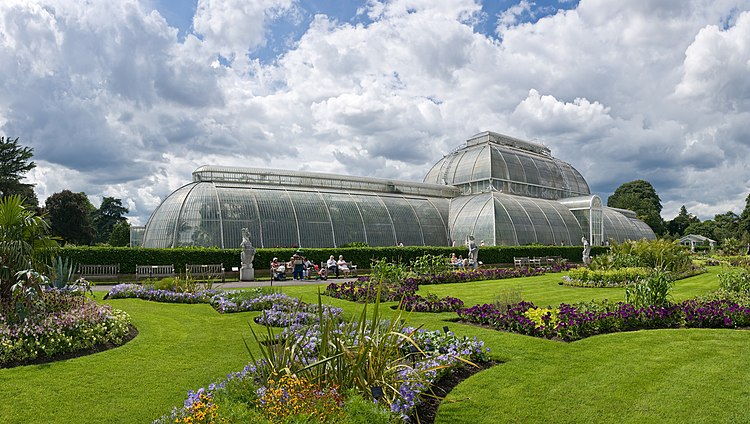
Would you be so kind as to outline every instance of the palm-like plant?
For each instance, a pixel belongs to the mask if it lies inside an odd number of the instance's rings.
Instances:
[[[33,269],[45,273],[49,271],[49,263],[57,246],[56,241],[48,235],[49,225],[43,218],[26,209],[20,196],[16,195],[0,199],[0,310],[7,319],[14,313],[16,306],[16,299],[13,292],[13,288],[18,281],[17,275],[20,271]]]

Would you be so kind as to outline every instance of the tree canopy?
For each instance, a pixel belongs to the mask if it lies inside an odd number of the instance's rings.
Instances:
[[[694,223],[698,223],[701,221],[698,218],[688,212],[686,206],[682,205],[678,214],[676,217],[666,223],[666,228],[669,233],[670,234],[676,237],[680,237],[686,234],[685,230],[687,229],[689,225]]]
[[[628,209],[634,211],[640,219],[647,223],[656,234],[663,234],[665,230],[665,224],[660,214],[662,209],[661,201],[654,188],[648,181],[642,180],[635,180],[621,185],[615,191],[607,200],[607,206],[617,208]]]
[[[90,218],[90,208],[92,207],[85,193],[74,193],[69,190],[63,190],[62,192],[56,193],[49,197],[46,201],[45,206],[51,226],[51,230],[53,234],[59,236],[67,243],[72,243],[82,245],[89,245],[94,241],[96,233]]]
[[[110,197],[104,197],[99,208],[92,212],[92,221],[96,231],[96,242],[105,243],[109,242],[111,234],[115,225],[127,219],[123,216],[129,212],[128,208],[124,207],[121,199]]]
[[[33,156],[33,148],[22,146],[18,143],[19,137],[13,139],[9,137],[0,136],[0,193],[2,196],[19,195],[25,199],[24,205],[36,208],[38,207],[38,200],[31,184],[26,184],[21,182],[27,172],[35,168],[37,164],[30,160]]]

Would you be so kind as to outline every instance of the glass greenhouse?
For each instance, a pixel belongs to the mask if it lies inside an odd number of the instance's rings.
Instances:
[[[238,247],[241,241],[241,228],[249,228],[252,242],[259,247],[336,247],[352,242],[365,242],[372,246],[405,245],[440,245],[461,244],[469,234],[489,245],[521,245],[535,243],[551,245],[578,244],[585,235],[595,246],[610,240],[654,238],[654,232],[630,211],[604,207],[599,197],[590,193],[587,181],[570,165],[553,157],[545,146],[490,132],[475,135],[432,167],[422,183],[318,173],[232,167],[204,166],[193,172],[193,182],[178,189],[165,199],[150,217],[143,235],[143,247],[207,246]]]

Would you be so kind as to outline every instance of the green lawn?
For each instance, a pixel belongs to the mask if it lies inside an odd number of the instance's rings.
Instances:
[[[726,330],[656,330],[598,336],[569,344],[494,331],[448,321],[456,314],[410,313],[408,323],[437,329],[447,324],[456,334],[475,335],[486,342],[494,357],[506,362],[478,374],[458,386],[442,405],[436,420],[441,423],[471,422],[482,423],[515,422],[730,422],[750,421],[750,370],[746,365],[750,347],[750,332]],[[6,399],[0,406],[0,423],[146,423],[184,401],[186,392],[222,378],[228,372],[240,370],[249,360],[242,338],[251,338],[248,324],[256,313],[220,315],[207,305],[162,304],[137,300],[110,300],[110,304],[129,312],[141,334],[124,346],[98,354],[55,363],[0,370],[0,388]],[[529,278],[423,287],[421,292],[460,297],[468,305],[491,302],[500,291],[520,287],[523,298],[542,305],[598,299],[622,300],[623,289],[596,289],[559,286],[560,274]],[[717,288],[717,267],[708,273],[678,282],[673,293],[676,301]],[[314,302],[317,289],[314,285],[283,288],[290,294]],[[324,297],[326,303],[343,307],[351,315],[361,310],[361,305]]]

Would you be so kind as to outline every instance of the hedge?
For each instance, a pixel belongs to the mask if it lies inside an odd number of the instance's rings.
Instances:
[[[59,256],[70,259],[77,264],[120,264],[120,272],[124,274],[134,274],[136,265],[164,265],[173,264],[178,272],[185,269],[185,264],[214,264],[223,263],[226,270],[240,266],[240,249],[199,248],[170,248],[166,249],[93,246],[65,246],[60,249]],[[388,247],[316,248],[302,248],[303,254],[315,263],[325,262],[330,255],[344,255],[346,260],[352,262],[362,269],[370,268],[371,260],[385,258],[406,263],[426,254],[448,256],[452,253],[467,256],[467,248],[463,246],[455,247],[417,246],[401,247]],[[560,256],[572,262],[582,262],[582,246],[532,246],[484,246],[479,248],[479,260],[488,264],[513,264],[513,257],[531,257]],[[257,250],[253,263],[256,269],[267,269],[273,257],[289,260],[296,248],[264,248]],[[593,246],[591,249],[592,257],[606,252],[607,247]]]

